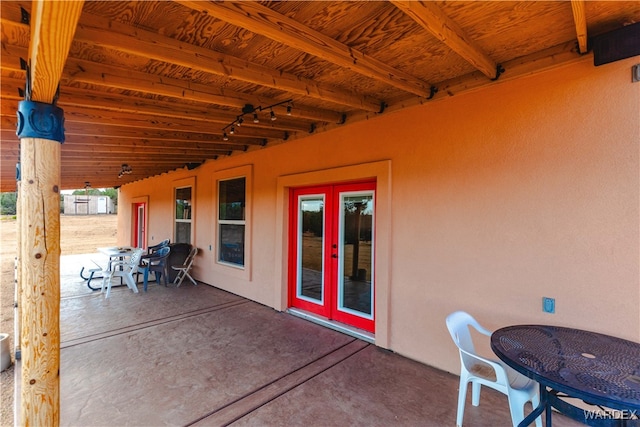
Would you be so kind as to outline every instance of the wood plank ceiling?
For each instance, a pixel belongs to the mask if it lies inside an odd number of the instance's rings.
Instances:
[[[421,103],[432,102],[486,85],[515,78],[572,61],[585,60],[589,37],[640,21],[640,1],[433,1],[364,1],[210,2],[182,0],[178,1],[86,1],[61,81],[57,104],[65,110],[65,142],[62,147],[62,188],[110,187],[251,150],[256,150]],[[15,166],[19,156],[19,142],[15,134],[17,104],[26,79],[23,59],[28,58],[30,1],[1,1],[1,136],[0,191],[15,191]],[[131,173],[121,175],[122,164],[130,166]],[[253,121],[256,112],[260,123]]]

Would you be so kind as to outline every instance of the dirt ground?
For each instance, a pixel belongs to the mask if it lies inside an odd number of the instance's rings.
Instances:
[[[61,255],[94,253],[97,247],[116,246],[116,239],[117,215],[85,215],[81,216],[61,215],[60,229],[61,249]],[[16,232],[16,220],[9,217],[3,217],[0,222],[0,332],[7,333],[11,336],[10,348],[13,354],[14,316],[14,263],[17,247]],[[14,370],[13,366],[0,374],[0,426],[13,426],[13,419]]]

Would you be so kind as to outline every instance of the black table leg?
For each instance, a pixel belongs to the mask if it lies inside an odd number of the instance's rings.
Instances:
[[[549,403],[548,394],[546,387],[540,384],[540,390],[539,394],[540,398],[540,402],[537,408],[536,408],[526,417],[519,423],[518,427],[527,427],[534,423],[536,418],[542,414],[542,412],[546,410],[546,427],[551,427],[551,411],[549,407]]]

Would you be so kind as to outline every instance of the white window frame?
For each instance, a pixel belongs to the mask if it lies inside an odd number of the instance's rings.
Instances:
[[[172,243],[176,242],[176,223],[190,223],[190,229],[189,244],[195,247],[195,204],[196,194],[195,177],[181,179],[183,180],[174,181],[173,185],[172,204],[172,225],[173,229],[172,238]],[[185,188],[191,188],[191,212],[190,219],[180,219],[176,218],[176,191]]]
[[[253,208],[252,204],[253,184],[253,165],[245,165],[215,172],[212,177],[213,179],[212,185],[214,194],[213,200],[215,200],[213,224],[213,246],[214,250],[213,257],[214,262],[213,267],[214,271],[243,280],[250,281],[252,273],[252,214]],[[220,243],[219,228],[219,182],[229,180],[236,178],[245,178],[245,207],[244,224],[245,228],[244,247],[244,266],[241,266],[223,261],[219,261],[219,247]]]
[[[243,215],[244,219],[240,220],[226,220],[220,219],[220,185],[224,182],[241,179],[244,179],[245,183],[245,211],[247,204],[246,206],[247,193],[246,186],[247,180],[245,176],[239,176],[217,180],[217,185],[218,197],[216,213],[216,227],[218,232],[217,239],[216,261],[221,264],[227,265],[239,269],[244,269],[246,262],[245,258],[246,252],[246,211]],[[240,225],[244,227],[243,252],[243,264],[240,264],[227,261],[221,259],[222,255],[222,250],[221,246],[222,244],[220,231],[222,225]]]

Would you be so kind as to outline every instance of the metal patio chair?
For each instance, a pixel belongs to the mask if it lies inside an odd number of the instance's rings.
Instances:
[[[174,284],[176,284],[178,288],[187,276],[193,284],[197,286],[197,282],[193,279],[189,273],[194,261],[196,254],[197,256],[198,251],[197,247],[193,247],[189,253],[189,254],[181,266],[172,266],[172,269],[178,271],[178,273],[174,280]]]

